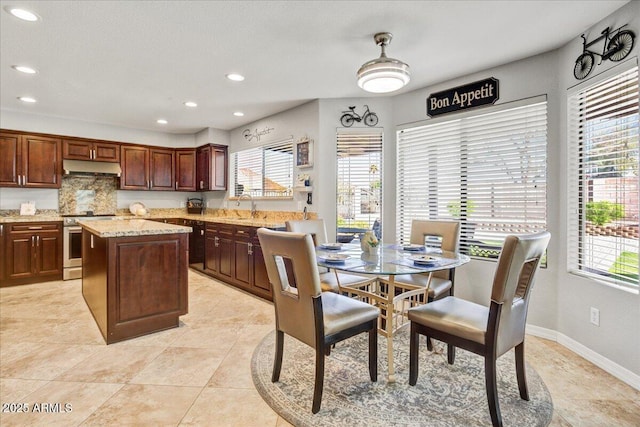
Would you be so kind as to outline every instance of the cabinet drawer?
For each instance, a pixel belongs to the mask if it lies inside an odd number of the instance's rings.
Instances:
[[[52,230],[55,231],[59,230],[61,224],[55,223],[42,224],[38,223],[34,223],[30,224],[15,224],[9,226],[9,232],[31,232]]]

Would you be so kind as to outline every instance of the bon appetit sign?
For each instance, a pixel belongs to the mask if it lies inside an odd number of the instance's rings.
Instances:
[[[495,103],[499,98],[499,81],[493,77],[487,79],[432,94],[427,99],[427,115],[431,117],[443,114]]]

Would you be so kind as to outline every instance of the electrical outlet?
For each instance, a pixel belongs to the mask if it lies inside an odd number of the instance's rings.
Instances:
[[[297,208],[298,210],[302,210],[303,208],[303,203],[302,201],[298,201],[297,204]]]
[[[593,325],[598,326],[600,326],[600,314],[599,309],[592,307],[590,309],[590,321]]]
[[[186,202],[180,202],[180,207],[183,208],[186,206],[185,203]]]

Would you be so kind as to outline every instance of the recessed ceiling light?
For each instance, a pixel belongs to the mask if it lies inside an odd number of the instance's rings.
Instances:
[[[40,19],[38,15],[25,9],[18,8],[14,7],[6,7],[5,10],[14,16],[22,20],[33,22],[37,21]]]
[[[37,102],[37,100],[31,97],[23,96],[22,97],[18,97],[18,99],[24,102],[29,103],[33,103]]]
[[[37,72],[36,70],[30,67],[26,66],[17,65],[13,65],[12,68],[20,72],[27,74],[36,74]]]
[[[243,117],[244,115],[244,113],[239,111],[237,111],[233,113],[233,115],[239,117]]]
[[[242,81],[246,78],[242,75],[237,73],[228,73],[230,74],[226,74],[226,76],[229,80],[236,81]]]
[[[184,102],[184,105],[188,107],[194,108],[197,107],[197,103],[192,101],[188,101]]]
[[[164,119],[158,119],[157,122],[159,124],[168,124],[168,121]]]

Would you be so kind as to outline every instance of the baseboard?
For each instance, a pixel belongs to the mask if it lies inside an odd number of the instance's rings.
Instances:
[[[580,343],[564,335],[552,330],[528,324],[526,326],[526,333],[535,336],[557,342],[610,374],[634,388],[640,391],[640,376],[599,354]]]

